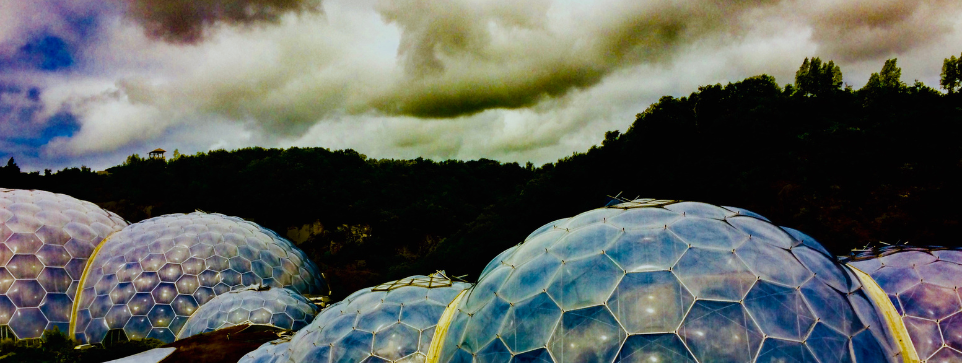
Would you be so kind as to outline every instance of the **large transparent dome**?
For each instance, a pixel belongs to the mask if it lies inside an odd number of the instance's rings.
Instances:
[[[243,290],[236,290],[216,296],[198,309],[188,320],[184,328],[180,332],[177,338],[180,339],[240,324],[268,325],[287,330],[299,330],[312,321],[317,311],[317,306],[304,297],[291,290],[282,288],[272,288],[266,289],[252,288]]]
[[[295,334],[288,345],[288,351],[280,354],[288,354],[291,362],[311,363],[330,362],[354,363],[367,362],[423,362],[440,317],[448,303],[463,290],[469,287],[468,283],[454,282],[439,274],[428,276],[414,276],[357,291],[343,300],[323,310],[312,323]],[[268,343],[244,358],[253,361],[275,361],[284,362],[274,344]]]
[[[460,299],[439,349],[438,362],[614,362],[897,362],[901,353],[894,338],[854,274],[833,260],[816,241],[797,231],[774,226],[763,217],[744,210],[691,202],[638,200],[552,222],[529,235],[523,243],[498,256],[483,272],[478,284]]]
[[[35,190],[17,190],[0,188],[0,326],[2,338],[8,338],[7,333],[12,332],[16,338],[23,339],[40,337],[44,330],[56,328],[67,331],[71,315],[73,299],[88,257],[104,237],[127,226],[124,220],[115,214],[104,210],[92,203],[61,194]]]
[[[274,232],[239,218],[196,212],[189,214],[172,214],[149,219],[129,226],[105,240],[85,272],[71,330],[81,342],[94,343],[102,341],[109,330],[122,330],[127,338],[155,338],[171,343],[196,309],[218,295],[250,285],[260,285],[291,289],[301,294],[328,295],[329,289],[317,267],[297,248]]]
[[[850,258],[849,264],[870,275],[886,293],[901,317],[907,331],[921,360],[932,362],[962,362],[962,303],[959,290],[962,286],[962,250],[932,247],[891,246],[861,252]]]

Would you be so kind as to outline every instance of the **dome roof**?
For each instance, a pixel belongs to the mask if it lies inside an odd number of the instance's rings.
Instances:
[[[281,288],[272,288],[266,289],[253,288],[231,291],[217,296],[199,308],[188,320],[178,335],[178,339],[213,331],[223,328],[241,324],[262,325],[268,325],[287,330],[299,330],[312,321],[318,310],[317,306],[292,290]]]
[[[444,337],[438,342],[438,362],[485,361],[606,362],[625,360],[631,361],[710,362],[804,361],[895,362],[902,352],[854,273],[840,265],[814,240],[794,230],[779,228],[760,215],[744,210],[699,203],[643,199],[587,212],[547,224],[529,235],[523,243],[504,252],[487,266],[478,283],[458,301]]]
[[[329,289],[321,273],[303,252],[275,233],[256,224],[236,217],[196,212],[189,214],[171,214],[150,219],[131,225],[104,241],[85,271],[71,329],[79,340],[89,343],[101,342],[109,330],[121,329],[128,338],[155,338],[168,342],[172,342],[193,313],[216,296],[232,290],[254,285],[288,288],[302,294],[329,295]]]
[[[64,332],[68,329],[73,299],[87,259],[99,243],[110,234],[125,227],[127,223],[117,215],[102,209],[95,204],[65,195],[36,190],[20,190],[0,188],[0,326],[7,326],[18,339],[39,338],[44,330],[57,328]]]
[[[939,247],[921,247],[898,245],[862,251],[846,259],[850,265],[870,275],[886,293],[900,316],[921,360],[935,362],[962,361],[962,303],[958,292],[962,285],[962,250]]]
[[[428,276],[415,276],[360,290],[323,310],[310,325],[299,331],[291,338],[286,351],[278,349],[286,343],[267,343],[245,357],[242,361],[268,361],[285,362],[288,355],[291,361],[308,363],[315,362],[366,362],[371,361],[412,362],[423,361],[441,315],[451,300],[470,285],[466,283],[452,281],[440,274]]]

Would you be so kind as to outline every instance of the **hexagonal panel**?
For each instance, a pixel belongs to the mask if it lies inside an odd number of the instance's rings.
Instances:
[[[132,297],[127,303],[130,310],[133,315],[143,315],[149,312],[153,308],[154,304],[153,298],[150,293],[135,293]]]
[[[850,340],[847,336],[820,322],[814,326],[805,343],[817,348],[813,349],[813,353],[820,362],[827,363],[851,363],[852,359],[850,351]]]
[[[701,299],[712,299],[738,301],[742,299],[757,279],[757,278],[733,252],[699,248],[690,248],[681,258],[672,270],[695,297]]]
[[[160,283],[157,287],[153,289],[151,293],[156,303],[165,304],[170,304],[177,296],[176,286],[172,283],[168,283]]]
[[[684,288],[671,272],[666,271],[630,273],[624,277],[606,304],[630,334],[665,333],[676,331],[688,309],[694,300],[690,293]]]
[[[175,317],[176,314],[174,313],[173,308],[169,305],[154,305],[148,314],[148,317],[151,322],[152,326],[159,327],[167,327],[172,321]]]
[[[10,260],[5,267],[16,279],[34,279],[38,277],[44,266],[35,255],[14,255]]]
[[[765,281],[776,282],[785,285],[796,287],[813,277],[814,273],[810,271],[789,251],[766,243],[756,241],[753,239],[736,250],[736,254],[749,268],[755,274]]]
[[[6,294],[10,287],[16,280],[11,273],[4,268],[0,267],[0,294]]]
[[[903,322],[915,348],[920,358],[924,360],[933,355],[944,344],[938,323],[934,321],[910,317],[904,317]]]
[[[400,320],[404,323],[416,329],[422,330],[428,328],[437,324],[437,317],[441,316],[446,306],[426,300],[422,301],[417,301],[409,303],[403,305],[401,311]]]
[[[189,316],[197,309],[198,305],[192,296],[186,295],[180,295],[175,298],[171,304],[176,314],[184,316]]]
[[[707,362],[750,362],[754,359],[762,340],[762,333],[743,308],[741,304],[733,302],[706,301],[702,300],[695,302],[689,313],[678,332],[697,359]]]
[[[26,338],[31,337],[40,337],[48,323],[48,321],[39,308],[21,308],[15,312],[9,322],[9,326],[18,337]]]
[[[45,267],[37,278],[38,281],[47,292],[52,293],[66,293],[73,281],[65,269],[53,267]]]
[[[601,253],[609,244],[623,235],[624,231],[611,225],[605,224],[594,224],[571,232],[566,235],[555,245],[547,249],[549,253],[553,254],[564,260],[572,260]],[[577,243],[568,243],[565,241],[577,241]]]
[[[565,229],[574,230],[589,225],[605,221],[608,218],[612,218],[625,212],[623,211],[625,210],[609,208],[600,208],[584,212],[576,216],[570,218],[565,224]]]
[[[892,267],[884,266],[870,276],[879,284],[883,290],[889,293],[900,294],[914,286],[920,284],[922,280],[915,269],[911,267]]]
[[[756,362],[762,363],[763,362],[787,362],[810,363],[819,363],[812,354],[806,345],[800,342],[783,340],[772,338],[766,338],[761,349]]]
[[[559,258],[552,254],[545,253],[535,258],[512,270],[510,275],[498,291],[498,294],[509,301],[519,301],[544,291],[548,286],[551,279],[555,276],[562,266],[562,262]]]
[[[141,292],[150,292],[160,284],[160,279],[157,272],[143,272],[133,279],[133,283],[136,291]]]
[[[547,292],[563,309],[568,310],[600,304],[607,300],[622,277],[624,273],[612,260],[605,255],[601,254],[574,261],[566,261],[550,283]]]
[[[615,362],[636,363],[666,362],[689,363],[697,363],[677,335],[673,334],[648,334],[644,335],[632,335],[627,338]]]
[[[773,337],[799,341],[803,340],[817,320],[798,290],[781,286],[763,281],[759,281],[749,292],[745,298],[744,305],[764,333]]]
[[[0,325],[6,325],[12,317],[18,308],[13,304],[7,296],[0,295]]]
[[[46,294],[39,282],[35,280],[16,280],[7,292],[7,296],[16,306],[21,308],[28,307],[39,307],[39,305],[44,298]]]
[[[40,307],[41,310],[50,322],[69,322],[72,308],[72,300],[67,294],[59,293],[48,293]]]
[[[132,315],[126,305],[115,305],[111,307],[105,317],[105,321],[109,329],[122,329],[126,324]]]
[[[133,297],[136,292],[134,287],[132,283],[119,283],[112,289],[109,295],[113,304],[125,304]]]
[[[687,244],[665,229],[634,229],[626,231],[624,235],[612,244],[606,252],[621,268],[629,272],[654,271],[667,270],[673,266],[688,248]]]
[[[167,263],[157,272],[161,279],[161,281],[168,282],[174,282],[178,280],[183,274],[183,270],[181,264]]]
[[[511,353],[500,339],[495,339],[476,353],[475,355],[477,363],[495,363],[508,361],[511,357]]]
[[[890,254],[880,257],[881,262],[885,266],[898,268],[919,266],[933,262],[937,260],[936,256],[925,251],[903,251],[896,253]]]
[[[401,307],[399,304],[387,303],[381,303],[373,308],[369,311],[362,311],[355,324],[355,327],[364,331],[373,332],[379,330],[384,327],[399,321]]]
[[[748,234],[742,232],[723,221],[701,218],[683,218],[668,226],[668,229],[680,237],[681,240],[693,247],[720,249],[729,251],[738,247],[748,240]]]
[[[799,290],[815,314],[821,322],[846,335],[850,336],[863,329],[864,326],[856,314],[852,306],[843,294],[817,279],[813,279],[802,286]]]
[[[360,330],[354,330],[350,332],[336,344],[332,347],[332,361],[337,362],[358,362],[372,354],[373,333]]]
[[[482,308],[469,319],[464,330],[464,340],[462,344],[462,349],[476,354],[482,348],[490,342],[495,339],[505,319],[503,312],[507,311],[510,304],[499,297],[497,297]]]
[[[634,208],[628,210],[623,213],[610,218],[609,221],[613,225],[627,229],[656,228],[663,227],[682,217],[681,214],[661,208]]]
[[[129,339],[142,339],[146,338],[152,328],[148,317],[144,316],[133,316],[123,328]]]
[[[564,312],[560,324],[548,343],[548,349],[558,362],[607,362],[613,360],[627,335],[605,306],[597,306]]]
[[[373,348],[373,354],[377,356],[391,360],[397,360],[414,353],[417,351],[419,331],[403,324],[397,323],[374,333]]]
[[[469,312],[475,311],[494,298],[495,294],[504,282],[512,270],[510,267],[497,268],[490,272],[484,279],[480,280],[476,286],[470,290],[464,300],[463,309]]]
[[[29,233],[14,233],[7,238],[6,245],[14,254],[34,254],[40,249],[43,243],[35,233],[31,232]]]
[[[195,292],[199,286],[199,282],[197,277],[192,275],[183,275],[175,284],[177,288],[178,294],[185,294],[189,295]]]
[[[962,303],[960,303],[959,296],[954,289],[939,286],[926,283],[921,283],[903,292],[898,296],[906,315],[924,318],[933,320],[942,319],[952,314],[962,310]]]
[[[43,245],[37,252],[37,256],[43,264],[47,266],[60,267],[64,266],[71,260],[71,256],[63,246],[55,245],[49,244],[51,245]]]

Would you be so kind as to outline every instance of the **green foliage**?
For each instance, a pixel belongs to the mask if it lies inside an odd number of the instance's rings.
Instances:
[[[895,58],[886,60],[881,71],[878,73],[872,73],[868,82],[862,89],[862,91],[877,92],[898,92],[903,90],[907,87],[906,84],[901,81],[901,70],[897,65],[897,58]]]
[[[950,58],[946,58],[944,61],[941,73],[940,84],[942,88],[946,90],[950,94],[956,93],[962,85],[962,55],[959,59],[952,55]]]
[[[839,66],[835,65],[833,61],[824,64],[817,56],[810,59],[806,58],[796,73],[793,91],[800,95],[821,96],[828,96],[839,90],[842,85],[842,74]]]

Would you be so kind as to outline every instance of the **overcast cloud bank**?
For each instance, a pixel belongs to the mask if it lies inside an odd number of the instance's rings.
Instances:
[[[794,72],[806,55],[836,60],[849,83],[859,88],[886,58],[898,57],[906,83],[916,79],[937,87],[942,58],[959,53],[962,42],[962,5],[952,0],[744,1],[696,0],[674,1],[562,1],[452,0],[441,3],[427,0],[372,1],[224,0],[205,2],[146,0],[0,2],[0,156],[11,155],[27,170],[85,164],[99,169],[122,162],[127,155],[161,147],[190,153],[214,148],[312,146],[355,149],[372,157],[486,158],[542,164],[598,144],[607,130],[627,129],[636,114],[663,95],[685,95],[700,85],[737,80],[760,73],[774,74],[780,83],[791,83]]]

